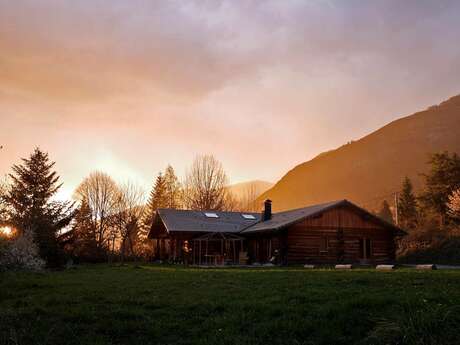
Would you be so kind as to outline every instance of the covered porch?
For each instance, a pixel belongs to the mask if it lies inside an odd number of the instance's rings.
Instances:
[[[192,246],[191,250],[192,256],[192,264],[200,266],[212,266],[235,265],[246,265],[248,260],[247,253],[244,248],[244,238],[232,233],[214,232],[213,233],[209,233],[196,238],[192,239]]]

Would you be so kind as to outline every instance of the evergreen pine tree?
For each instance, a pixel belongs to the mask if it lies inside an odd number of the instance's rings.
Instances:
[[[92,219],[92,211],[87,201],[83,198],[76,213],[72,229],[73,234],[73,254],[82,259],[88,261],[99,261],[101,258],[98,249],[96,234],[96,228],[94,227],[94,223]]]
[[[388,200],[383,200],[381,208],[378,214],[379,217],[391,224],[394,224],[393,216],[388,202],[386,201]]]
[[[168,208],[168,202],[166,186],[165,178],[160,171],[156,179],[152,190],[150,193],[143,221],[143,228],[148,232],[153,222],[157,209],[162,208]]]
[[[166,201],[166,207],[176,209],[181,207],[181,185],[171,165],[168,165],[165,171],[164,178],[165,187]]]
[[[53,169],[55,163],[49,161],[48,155],[37,147],[28,159],[22,159],[22,164],[12,166],[13,174],[9,175],[11,179],[11,186],[5,199],[9,207],[9,218],[12,224],[23,234],[30,233],[38,245],[40,254],[49,266],[55,266],[60,264],[58,237],[59,230],[68,225],[73,218],[72,205],[68,202],[62,202],[52,201],[52,198],[60,188],[59,177]]]
[[[403,228],[408,230],[412,230],[416,227],[418,214],[417,209],[417,203],[415,195],[413,193],[413,187],[410,180],[407,176],[404,180],[401,193],[398,200],[398,215],[399,225]]]

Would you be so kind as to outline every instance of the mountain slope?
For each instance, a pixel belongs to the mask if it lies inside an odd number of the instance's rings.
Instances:
[[[376,209],[383,199],[391,200],[391,194],[399,189],[405,175],[409,176],[418,190],[422,184],[420,173],[426,172],[429,154],[445,150],[460,153],[460,94],[439,105],[395,121],[359,140],[320,155],[310,161],[300,164],[290,171],[273,187],[258,198],[258,203],[267,198],[273,199],[273,207],[277,211],[300,207],[311,204],[346,198],[370,209]]]
[[[250,195],[255,198],[259,197],[263,193],[270,189],[274,184],[270,182],[258,180],[253,180],[255,181],[251,181],[234,184],[229,186],[229,190],[233,193],[233,195],[239,199],[243,199],[248,197]]]

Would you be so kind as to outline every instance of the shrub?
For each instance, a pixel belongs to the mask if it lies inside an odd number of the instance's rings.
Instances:
[[[29,270],[35,270],[33,271],[42,270],[45,266],[45,262],[40,258],[38,247],[34,241],[32,234],[26,233],[9,240],[3,240],[0,244],[0,269],[7,270],[18,270],[22,269]]]
[[[419,230],[404,237],[399,244],[398,257],[398,261],[402,263],[409,263],[413,264],[420,263],[431,263],[452,265],[456,265],[460,264],[460,231],[456,228],[445,229],[441,230],[437,228],[430,228],[425,230]]]

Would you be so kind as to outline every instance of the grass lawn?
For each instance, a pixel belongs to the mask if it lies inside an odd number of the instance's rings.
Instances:
[[[299,268],[201,270],[163,266],[115,266],[95,265],[59,272],[41,273],[0,273],[0,344],[243,344],[460,344],[460,271],[426,271],[402,270],[391,272],[377,272],[373,270],[340,271],[326,270],[307,270]]]

